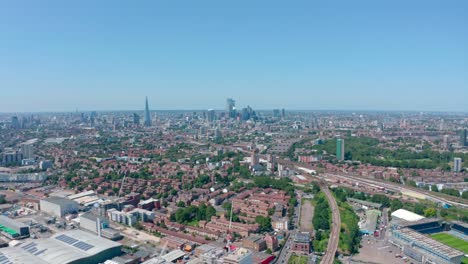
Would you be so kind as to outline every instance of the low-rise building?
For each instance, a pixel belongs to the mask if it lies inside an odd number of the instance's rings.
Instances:
[[[30,231],[28,226],[20,222],[13,219],[11,219],[3,215],[0,215],[0,233],[5,236],[11,239],[17,239],[22,238],[29,237]]]
[[[277,237],[273,235],[267,234],[264,239],[266,243],[267,248],[271,250],[273,252],[277,250],[279,246]]]
[[[298,233],[294,235],[291,246],[291,251],[296,253],[303,254],[309,254],[310,250],[310,237],[309,233]]]
[[[79,209],[79,204],[71,200],[65,198],[54,196],[52,196],[47,198],[40,200],[40,209],[41,211],[50,215],[55,216],[61,218],[70,213],[77,213]]]
[[[249,264],[253,263],[253,255],[251,251],[247,249],[243,248],[238,249],[224,257],[223,263],[230,264]]]
[[[250,235],[250,236],[242,240],[242,246],[248,248],[252,249],[256,251],[261,251],[266,250],[267,247],[266,242],[261,235]]]
[[[287,231],[289,228],[289,219],[286,217],[273,217],[272,220],[272,228],[277,231]]]

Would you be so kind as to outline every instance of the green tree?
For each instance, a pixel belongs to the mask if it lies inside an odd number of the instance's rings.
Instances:
[[[271,230],[271,219],[270,217],[258,216],[255,219],[255,221],[258,225],[259,223],[260,232],[266,232]]]
[[[428,208],[424,210],[424,216],[427,217],[434,217],[438,214],[437,213],[436,209],[431,207],[432,208]]]
[[[421,215],[425,214],[427,208],[423,204],[417,203],[415,204],[414,205],[414,210],[413,208],[414,213]]]
[[[389,207],[390,205],[390,199],[386,196],[382,194],[376,194],[372,196],[371,201],[375,203],[379,203],[381,204],[385,207]]]
[[[317,230],[329,230],[330,226],[330,219],[331,211],[329,207],[328,203],[323,193],[320,193],[314,197],[314,200],[316,200],[316,206],[314,210],[313,223],[314,228]]]
[[[397,210],[403,208],[403,204],[400,200],[396,199],[395,199],[391,201],[391,203],[390,207],[392,212]]]
[[[464,191],[462,194],[462,198],[464,199],[468,199],[468,191]]]
[[[441,190],[441,193],[447,194],[453,196],[455,196],[459,197],[460,195],[459,191],[455,189],[447,188],[445,188]]]

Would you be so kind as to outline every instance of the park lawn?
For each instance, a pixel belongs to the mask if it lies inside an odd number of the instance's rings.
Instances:
[[[465,253],[466,254],[468,254],[468,242],[465,241],[452,235],[445,233],[436,233],[438,234],[433,234],[431,237],[436,240],[451,247],[455,248]]]
[[[288,262],[288,264],[307,264],[308,258],[309,257],[303,256],[292,255],[289,259]]]

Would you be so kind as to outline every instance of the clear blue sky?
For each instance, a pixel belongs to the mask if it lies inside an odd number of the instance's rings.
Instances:
[[[371,0],[367,1],[352,0],[336,1],[213,0],[89,1],[26,1],[17,0],[0,2],[0,112],[143,109],[145,95],[149,96],[151,109],[223,109],[227,97],[235,98],[239,108],[248,104],[257,109],[285,108],[290,109],[351,109],[468,111],[468,1]]]

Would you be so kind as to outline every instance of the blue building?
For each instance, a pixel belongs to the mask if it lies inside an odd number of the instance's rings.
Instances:
[[[148,101],[148,97],[146,97],[145,108],[145,116],[144,123],[145,127],[150,127],[151,125],[151,118],[150,114]]]

